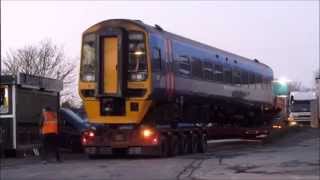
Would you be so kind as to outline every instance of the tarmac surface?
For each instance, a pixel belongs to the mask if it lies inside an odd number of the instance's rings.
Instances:
[[[64,162],[58,163],[53,160],[47,164],[42,164],[38,157],[16,158],[9,158],[1,160],[0,180],[14,180],[25,179],[32,180],[45,179],[50,180],[75,179],[79,180],[86,179],[98,180],[102,179],[115,180],[139,180],[143,179],[150,180],[213,180],[320,180],[320,139],[319,137],[320,129],[314,129],[306,128],[304,129],[292,129],[274,136],[271,142],[264,143],[257,141],[228,141],[210,144],[208,153],[202,154],[198,154],[179,156],[171,158],[120,157],[107,157],[100,159],[90,160],[83,154],[63,154]]]

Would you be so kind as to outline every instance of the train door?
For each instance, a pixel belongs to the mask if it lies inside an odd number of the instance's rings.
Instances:
[[[174,70],[173,56],[172,49],[172,41],[167,39],[166,42],[166,60],[165,77],[166,93],[170,99],[174,94],[175,87]]]
[[[125,61],[127,56],[127,35],[126,31],[122,29],[117,29],[111,28],[100,34],[99,42],[100,46],[99,51],[99,68],[100,70],[98,74],[99,80],[99,94],[101,102],[101,115],[122,115],[125,111],[125,100],[124,98],[126,90],[127,84],[126,78],[127,68]]]

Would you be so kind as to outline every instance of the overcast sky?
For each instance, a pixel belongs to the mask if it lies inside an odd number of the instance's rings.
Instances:
[[[32,44],[49,37],[53,42],[64,46],[66,54],[74,59],[80,56],[80,44],[82,32],[91,25],[106,19],[117,18],[139,19],[151,25],[158,24],[166,30],[218,48],[226,50],[252,59],[256,58],[268,65],[274,70],[275,77],[286,77],[292,80],[300,81],[305,85],[310,87],[313,83],[314,73],[319,65],[319,1],[268,1],[264,2],[258,1],[235,1],[231,2],[213,1],[181,1],[171,2],[165,1],[161,2],[133,1],[126,2],[98,1],[91,2],[85,1],[73,1],[61,2],[47,1],[43,2],[39,1],[1,1],[1,37],[2,55],[10,49],[22,47],[27,44]]]

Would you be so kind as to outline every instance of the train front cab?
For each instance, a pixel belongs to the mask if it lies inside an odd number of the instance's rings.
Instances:
[[[147,113],[151,105],[151,100],[148,98],[151,93],[151,67],[148,43],[148,33],[142,28],[131,23],[126,23],[117,21],[113,22],[111,21],[98,24],[90,28],[83,34],[79,89],[80,96],[83,100],[85,110],[86,110],[89,122],[93,124],[93,128],[85,132],[82,137],[82,142],[88,155],[105,154],[109,154],[117,150],[124,150],[131,154],[140,153],[157,152],[159,148],[159,137],[154,128],[139,126]]]

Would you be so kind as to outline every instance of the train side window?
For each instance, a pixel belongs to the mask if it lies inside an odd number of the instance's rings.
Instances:
[[[236,85],[240,86],[241,84],[241,74],[239,69],[235,67],[234,69],[233,67],[232,76],[232,82]]]
[[[161,49],[157,47],[154,47],[152,50],[152,54],[153,66],[153,70],[156,71],[161,71]]]
[[[196,78],[202,79],[202,64],[201,59],[194,57],[192,57],[192,75],[195,79]]]
[[[257,88],[262,89],[262,76],[260,74],[256,74],[256,84]]]
[[[224,82],[227,83],[232,84],[232,70],[230,66],[225,66],[224,69]]]
[[[253,89],[254,87],[255,89],[255,74],[250,72],[248,73],[249,77],[249,87]]]
[[[209,62],[204,62],[203,65],[203,75],[205,80],[213,80],[213,67],[211,63]]]
[[[242,83],[245,87],[246,86],[249,84],[248,81],[249,80],[248,77],[248,72],[245,70],[243,70],[241,74],[241,77]]]
[[[178,59],[178,74],[186,76],[190,76],[191,72],[190,58],[188,56],[182,55],[183,56],[179,56]]]
[[[223,66],[219,64],[215,64],[214,69],[214,80],[218,82],[222,82],[223,80]]]

